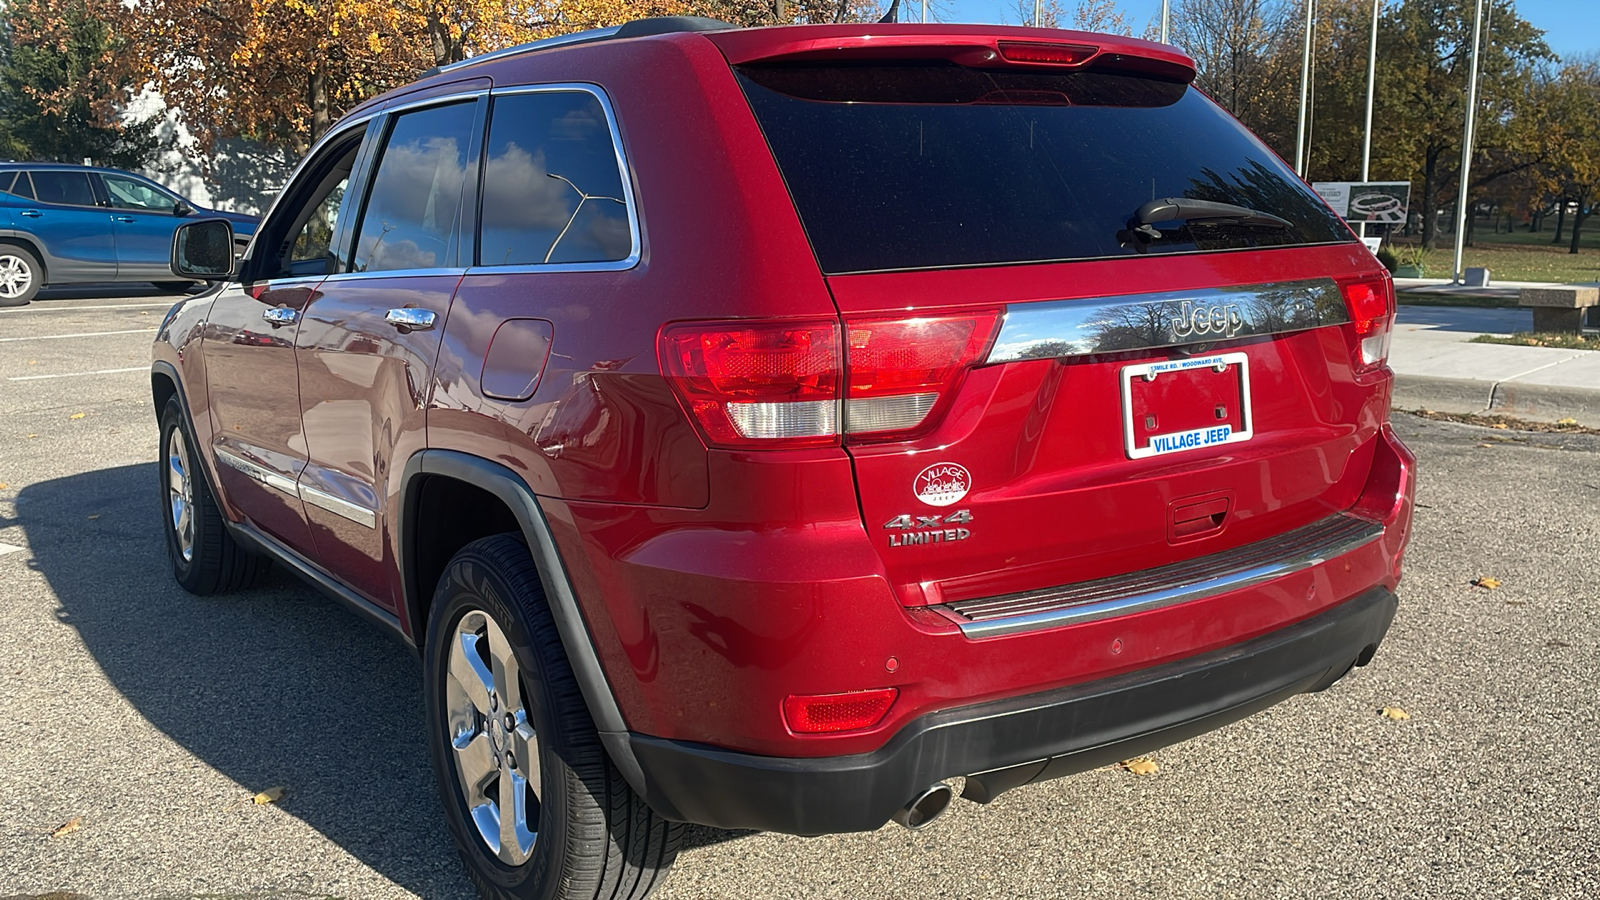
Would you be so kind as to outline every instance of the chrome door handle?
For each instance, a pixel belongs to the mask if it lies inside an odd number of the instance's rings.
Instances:
[[[19,212],[22,217],[31,218],[38,218],[42,217],[42,213],[38,210],[34,209],[26,209]]]
[[[385,316],[385,321],[403,332],[432,330],[436,320],[436,314],[431,310],[412,308],[399,308],[388,310]]]
[[[275,307],[263,311],[262,318],[275,328],[295,323],[298,318],[298,311],[287,307]]]
[[[114,215],[110,218],[115,222],[128,224],[132,224],[135,220],[134,217],[125,215]]]

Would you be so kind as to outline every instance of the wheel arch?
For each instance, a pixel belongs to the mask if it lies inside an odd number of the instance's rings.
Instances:
[[[444,566],[418,545],[426,532],[422,517],[430,502],[430,484],[448,481],[495,498],[526,543],[535,562],[563,646],[587,706],[603,742],[622,775],[644,797],[644,776],[629,744],[627,726],[606,677],[546,519],[531,488],[511,469],[480,457],[451,450],[426,449],[408,458],[401,478],[399,540],[403,617],[412,630],[412,637],[419,649],[425,646],[427,620],[434,585]],[[489,511],[491,526],[499,512]]]
[[[49,286],[50,263],[42,245],[32,236],[22,232],[0,230],[0,244],[11,244],[19,246],[29,251],[38,262],[41,270],[41,286]]]

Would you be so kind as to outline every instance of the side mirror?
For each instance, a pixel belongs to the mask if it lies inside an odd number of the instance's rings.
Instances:
[[[195,208],[186,202],[180,199],[176,203],[173,211],[175,216],[180,217],[185,217],[195,213]]]
[[[211,282],[227,280],[233,273],[235,260],[232,225],[227,219],[208,219],[182,225],[174,233],[170,265],[171,271],[181,278]]]

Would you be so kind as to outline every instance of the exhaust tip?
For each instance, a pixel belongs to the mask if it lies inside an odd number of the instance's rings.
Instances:
[[[893,815],[893,821],[912,831],[920,830],[930,824],[947,810],[953,798],[953,792],[950,786],[943,782],[938,782],[930,786],[914,797]]]

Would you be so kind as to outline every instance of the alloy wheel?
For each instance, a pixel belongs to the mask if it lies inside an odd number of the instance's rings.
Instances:
[[[470,610],[457,622],[451,639],[445,688],[446,727],[457,776],[457,785],[481,840],[501,862],[515,866],[526,862],[538,837],[540,767],[538,738],[527,711],[526,694],[514,652],[503,630],[493,617],[480,610]]]
[[[167,453],[169,513],[179,552],[185,562],[192,562],[194,551],[194,512],[192,470],[182,429],[174,428],[169,435]]]
[[[32,268],[26,260],[11,254],[0,254],[0,299],[14,299],[24,295],[32,285],[34,276]]]

